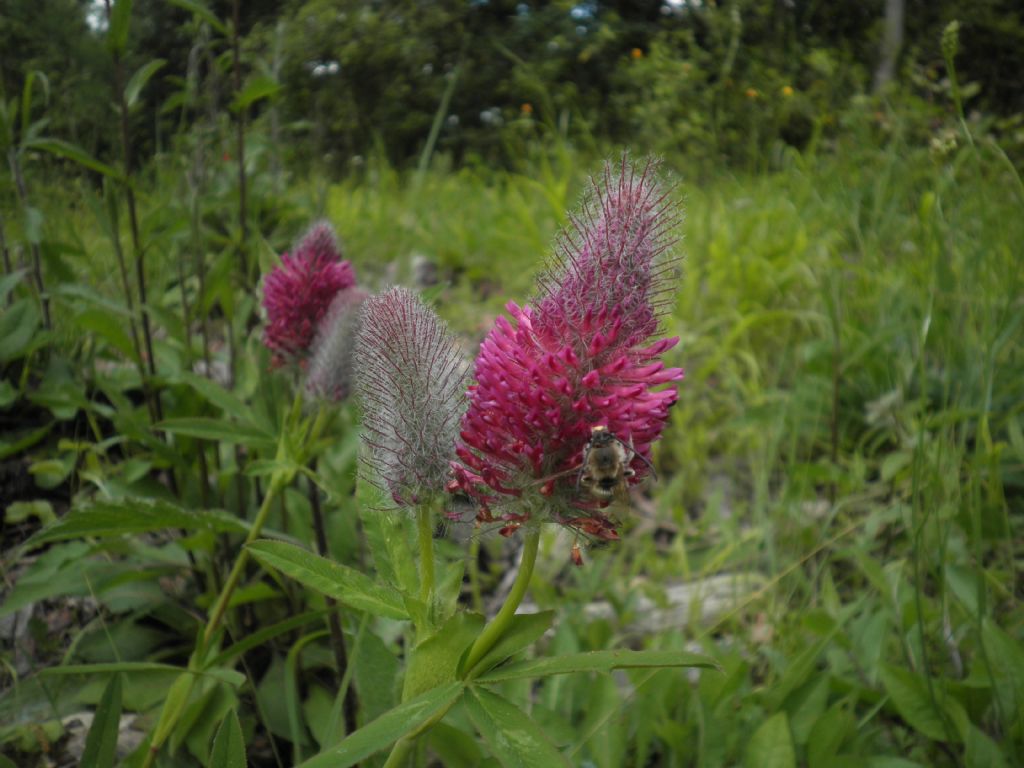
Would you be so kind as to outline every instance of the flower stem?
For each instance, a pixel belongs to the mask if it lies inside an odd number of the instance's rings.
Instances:
[[[484,629],[473,645],[466,659],[465,668],[468,673],[501,638],[508,627],[527,590],[537,557],[540,533],[539,526],[527,531],[524,543],[524,547],[518,573],[507,598],[496,616]]]
[[[418,539],[420,554],[420,599],[430,608],[434,591],[435,573],[433,545],[432,509],[430,504],[423,504],[417,509]]]
[[[230,599],[241,577],[248,558],[248,551],[245,547],[259,537],[273,504],[274,500],[287,483],[285,476],[276,472],[271,478],[271,482],[261,506],[217,600],[208,620],[203,636],[203,645],[207,646],[220,624],[226,611]]]

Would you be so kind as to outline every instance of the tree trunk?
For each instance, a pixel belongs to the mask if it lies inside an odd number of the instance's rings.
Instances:
[[[886,0],[885,7],[884,29],[879,65],[875,73],[874,86],[875,93],[882,91],[894,78],[896,67],[903,41],[904,33],[905,0]]]

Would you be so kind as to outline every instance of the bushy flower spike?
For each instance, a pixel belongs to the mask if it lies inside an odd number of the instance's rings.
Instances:
[[[291,253],[283,253],[280,265],[274,268],[264,281],[262,302],[267,315],[267,323],[263,335],[264,344],[271,350],[275,367],[290,362],[304,362],[319,326],[337,293],[354,285],[356,281],[354,270],[350,262],[342,259],[337,239],[330,224],[321,222],[313,226]]]
[[[306,381],[306,391],[315,397],[337,402],[347,398],[351,392],[353,380],[353,356],[361,321],[361,308],[369,294],[355,287],[342,289],[336,295],[320,325],[312,345]]]
[[[573,226],[559,233],[551,262],[538,278],[538,292],[532,303],[537,307],[538,328],[559,338],[587,319],[595,310],[618,308],[622,318],[625,343],[632,344],[655,333],[660,316],[674,298],[673,281],[669,279],[675,267],[674,259],[665,258],[677,241],[673,234],[682,218],[669,190],[658,181],[659,162],[650,158],[637,170],[624,154],[618,169],[607,163],[600,183],[592,179],[591,190],[582,203],[580,213],[570,217]]]
[[[465,379],[463,362],[455,342],[443,322],[414,293],[404,288],[395,288],[365,301],[355,356],[356,386],[363,408],[363,440],[367,450],[366,460],[396,504],[405,507],[421,504],[444,493],[464,402]]]
[[[669,247],[664,237],[677,218],[673,207],[656,182],[651,162],[639,174],[625,161],[617,178],[606,168],[605,184],[595,190],[599,214],[579,216],[575,235],[564,235],[555,262],[540,282],[536,309],[507,304],[508,317],[500,317],[483,343],[475,366],[475,384],[469,388],[469,406],[462,423],[451,489],[466,492],[481,502],[481,520],[502,519],[508,533],[537,512],[597,538],[617,538],[614,524],[599,511],[605,501],[585,498],[576,483],[583,452],[595,426],[603,426],[635,452],[631,466],[635,483],[646,474],[651,445],[659,438],[678,394],[670,383],[682,379],[682,369],[665,367],[659,357],[678,342],[678,338],[648,341],[657,329],[661,295],[672,288],[666,284],[671,266],[658,261]],[[500,508],[514,500],[514,511]]]

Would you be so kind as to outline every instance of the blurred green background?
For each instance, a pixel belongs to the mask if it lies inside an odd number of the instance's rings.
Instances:
[[[0,638],[0,752],[20,766],[58,763],[70,754],[68,716],[96,704],[102,673],[42,675],[67,664],[186,660],[212,582],[230,563],[227,533],[158,538],[116,535],[118,527],[28,554],[20,547],[42,524],[102,500],[120,510],[121,533],[151,530],[130,521],[133,503],[153,501],[251,518],[261,495],[262,440],[291,398],[288,376],[272,372],[260,341],[259,278],[316,218],[328,218],[363,284],[418,283],[459,336],[469,358],[507,300],[524,302],[533,278],[604,157],[662,157],[684,211],[679,287],[664,330],[683,339],[668,361],[688,371],[669,428],[656,452],[658,479],[635,497],[623,540],[569,565],[569,543],[552,532],[531,590],[540,608],[556,607],[561,618],[547,648],[561,652],[609,647],[692,648],[719,658],[725,671],[555,678],[514,692],[578,766],[1019,766],[1024,761],[1024,17],[1017,2],[90,2],[5,0],[0,10],[0,500],[3,508],[3,638]],[[166,765],[202,763],[214,724],[238,706],[253,765],[288,765],[330,743],[331,663],[325,640],[292,633],[270,638],[250,656],[238,689],[210,688]],[[326,478],[332,554],[339,561],[365,566],[358,525],[350,509],[355,457],[353,414],[339,415],[339,443],[321,465]],[[295,587],[253,570],[241,613],[249,632],[317,603]],[[396,632],[366,641],[373,714],[387,707],[387,686],[399,667]],[[438,728],[422,764],[484,765],[486,750]],[[273,522],[276,531],[311,542],[308,496],[293,488]],[[171,680],[140,673],[126,677],[126,707],[142,713],[143,724]],[[493,590],[513,560],[500,538],[471,545],[481,549],[484,591]],[[671,591],[695,583],[695,597],[680,604]],[[454,560],[471,544],[446,543]]]

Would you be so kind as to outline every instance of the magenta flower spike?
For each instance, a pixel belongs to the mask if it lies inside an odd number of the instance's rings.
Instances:
[[[465,402],[465,376],[463,360],[454,339],[441,319],[411,291],[404,288],[394,288],[365,300],[355,356],[356,384],[363,410],[363,442],[367,449],[365,461],[374,471],[369,480],[380,484],[400,508],[418,507],[445,495],[454,445]]]
[[[463,418],[450,490],[467,493],[481,504],[480,520],[506,522],[502,532],[508,535],[530,518],[549,519],[595,538],[617,539],[616,524],[601,512],[608,502],[580,491],[580,478],[584,451],[599,426],[616,437],[630,459],[628,482],[637,483],[648,473],[651,447],[660,437],[677,394],[673,383],[683,378],[682,369],[666,367],[660,356],[678,342],[678,338],[652,340],[672,289],[669,279],[674,267],[666,255],[678,216],[668,193],[656,179],[657,164],[651,161],[636,169],[625,159],[615,173],[609,165],[574,223],[574,231],[562,234],[551,264],[540,279],[533,307],[507,304],[508,317],[500,317],[482,344],[475,368],[475,384],[468,389],[469,407]]]
[[[273,366],[279,366],[292,361],[303,365],[320,325],[337,293],[356,284],[355,272],[350,262],[342,259],[336,235],[329,223],[321,222],[314,225],[291,252],[282,255],[281,264],[273,269],[263,282],[263,303],[268,319],[263,334],[263,342],[273,354]]]

